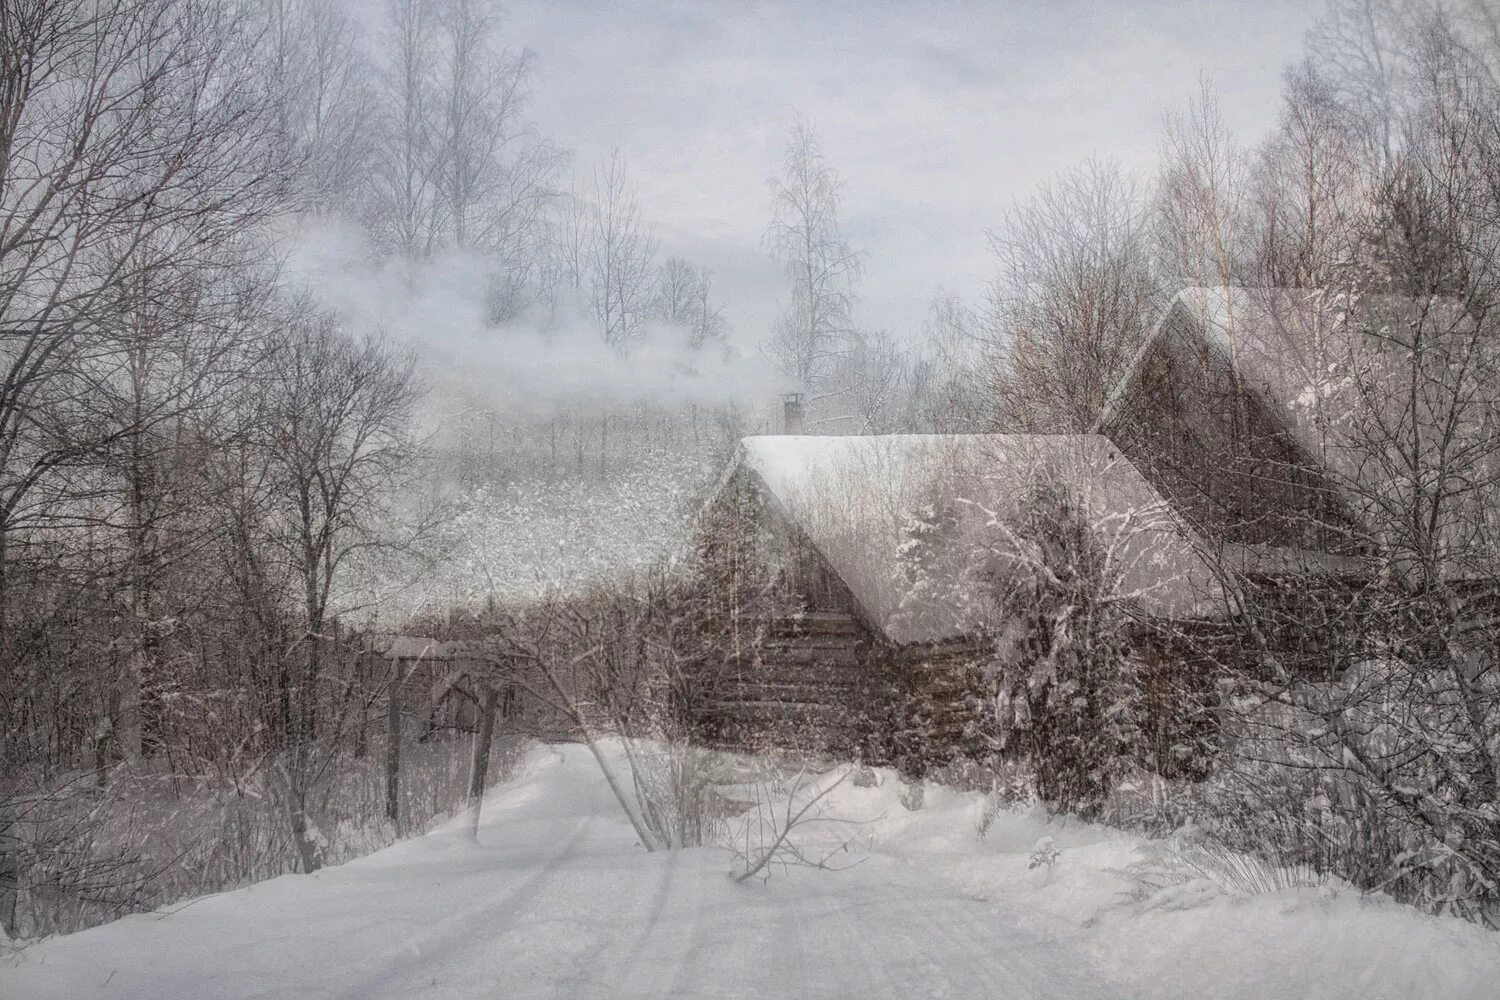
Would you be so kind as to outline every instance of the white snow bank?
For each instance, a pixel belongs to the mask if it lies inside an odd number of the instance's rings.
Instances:
[[[893,773],[880,772],[880,787],[837,789],[837,814],[884,817],[869,827],[874,849],[945,877],[966,892],[1011,911],[1036,928],[1084,945],[1099,969],[1120,986],[1145,997],[1262,1000],[1279,996],[1339,1000],[1481,998],[1500,996],[1500,936],[1454,918],[1435,918],[1390,900],[1329,886],[1240,898],[1200,877],[1137,900],[1137,883],[1125,872],[1153,842],[1113,829],[1067,820],[1049,820],[1041,810],[1007,811],[995,816],[983,841],[976,835],[983,797],[929,786],[922,811],[909,812],[900,805],[901,783]],[[1058,853],[1054,864],[1029,867],[1041,839],[1050,837]]]

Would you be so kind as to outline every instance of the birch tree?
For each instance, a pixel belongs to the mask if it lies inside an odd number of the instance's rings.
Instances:
[[[1224,121],[1213,86],[1204,78],[1184,110],[1167,115],[1160,148],[1156,198],[1157,256],[1165,278],[1171,286],[1202,285],[1231,285],[1239,283],[1247,271],[1247,228],[1246,218],[1247,158]]]
[[[847,349],[855,334],[853,312],[862,259],[843,238],[838,220],[843,178],[826,162],[813,123],[800,116],[794,121],[786,147],[782,173],[770,180],[772,218],[764,239],[775,258],[781,262],[791,286],[789,300],[775,324],[768,348],[784,369],[803,388],[812,389],[827,376],[832,360]]]
[[[436,48],[433,0],[388,0],[381,38],[381,67],[377,76],[375,124],[381,138],[375,149],[368,207],[376,240],[386,251],[412,260],[427,256],[434,244],[433,216],[435,212],[437,131],[433,66]]]
[[[715,345],[723,346],[727,324],[722,308],[714,304],[711,297],[712,272],[697,267],[683,258],[674,256],[663,262],[657,271],[652,311],[659,320],[686,332],[689,350],[701,351]]]
[[[375,154],[376,169],[371,200],[372,224],[386,249],[419,260],[444,247],[480,252],[494,263],[492,298],[509,303],[532,280],[544,254],[547,214],[557,195],[555,180],[564,155],[538,132],[526,114],[535,56],[527,50],[512,50],[501,43],[503,19],[490,0],[388,0],[378,56],[377,118],[383,139]]]
[[[311,213],[357,212],[364,197],[365,172],[373,149],[369,119],[373,109],[370,67],[356,23],[335,0],[275,0],[266,7],[273,78],[279,91],[277,102],[283,118],[283,134],[292,155],[302,162],[296,183],[299,207]]]
[[[1248,187],[1254,244],[1249,270],[1254,283],[1282,287],[1318,288],[1335,280],[1336,270],[1351,259],[1355,234],[1366,198],[1362,167],[1364,146],[1359,124],[1338,99],[1328,80],[1312,62],[1305,62],[1284,74],[1282,110],[1276,129],[1257,154]]]

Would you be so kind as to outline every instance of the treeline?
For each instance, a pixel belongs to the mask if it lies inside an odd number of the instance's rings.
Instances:
[[[1421,0],[1333,0],[1307,37],[1305,57],[1284,72],[1280,110],[1271,134],[1250,144],[1235,136],[1222,115],[1211,79],[1163,118],[1156,166],[1136,171],[1104,157],[1071,166],[1016,203],[987,233],[995,271],[983,294],[972,300],[942,290],[935,295],[923,330],[891,332],[868,327],[856,320],[863,254],[844,239],[839,223],[842,176],[825,158],[810,123],[796,124],[774,192],[768,246],[785,265],[792,294],[766,347],[815,403],[814,425],[828,432],[919,430],[1087,431],[1172,295],[1189,286],[1289,287],[1359,293],[1452,294],[1483,315],[1495,285],[1495,142],[1500,53],[1486,2],[1439,4]]]
[[[1208,80],[1180,109],[1165,116],[1155,172],[1131,173],[1110,160],[1093,160],[1066,171],[1010,211],[989,236],[997,265],[994,282],[974,314],[983,360],[974,387],[992,423],[1009,429],[1088,429],[1172,294],[1191,286],[1289,287],[1351,294],[1452,295],[1483,317],[1496,290],[1496,146],[1500,116],[1500,53],[1486,2],[1435,3],[1420,0],[1335,0],[1307,37],[1305,58],[1284,72],[1280,113],[1269,137],[1247,146],[1230,131]]]
[[[382,801],[338,791],[361,775],[367,717],[386,710],[389,678],[367,662],[371,623],[392,608],[433,607],[435,567],[488,550],[464,546],[457,530],[495,505],[457,509],[441,488],[457,479],[506,481],[522,465],[610,474],[636,454],[723,441],[725,415],[696,408],[576,407],[578,413],[501,429],[494,407],[430,433],[433,412],[409,347],[346,322],[288,279],[286,235],[327,220],[353,221],[367,238],[373,265],[403,281],[446,254],[482,262],[484,323],[586,324],[619,355],[652,332],[681,342],[677,363],[723,355],[727,323],[705,268],[660,255],[619,156],[571,182],[570,157],[532,126],[526,111],[534,55],[505,45],[499,9],[483,0],[394,0],[367,30],[336,0],[231,4],[210,0],[19,0],[0,9],[0,927],[12,935],[74,928],[178,892],[217,888],[346,855],[395,829],[361,830],[382,815]],[[436,789],[454,762],[437,729],[426,759]],[[182,841],[204,867],[193,880],[161,847]],[[461,591],[505,592],[484,566],[471,566]],[[463,800],[435,795],[409,818],[412,828]],[[211,805],[192,837],[157,826]],[[208,859],[198,849],[221,840],[232,847]]]
[[[275,763],[294,840],[311,839],[303,807],[316,770],[309,748],[332,726],[333,594],[359,559],[421,535],[424,515],[394,508],[399,488],[422,470],[412,416],[420,391],[405,349],[341,329],[337,318],[282,290],[274,227],[326,197],[340,173],[328,159],[330,94],[306,86],[336,7],[305,8],[306,37],[290,31],[292,11],[187,0],[20,0],[0,10],[0,811],[0,924],[7,933],[53,929],[110,912],[144,875],[95,841],[131,802],[80,804],[74,792],[108,787],[120,768],[149,762],[159,778],[188,782],[247,773],[245,761]]]
[[[649,323],[673,328],[691,350],[722,349],[728,323],[713,298],[711,272],[681,257],[663,257],[619,150],[599,165],[576,165],[569,153],[541,134],[527,115],[536,53],[506,44],[504,12],[491,0],[388,0],[367,28],[338,0],[268,0],[260,12],[267,73],[277,81],[283,127],[305,160],[292,192],[299,212],[356,221],[380,257],[412,269],[454,250],[482,260],[486,322],[498,325],[522,318],[539,327],[585,315],[603,341],[623,352],[646,335]]]

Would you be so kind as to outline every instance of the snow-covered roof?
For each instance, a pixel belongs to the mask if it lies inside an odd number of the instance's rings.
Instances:
[[[392,633],[381,633],[370,637],[367,644],[370,650],[388,659],[438,659],[444,655],[442,649],[443,643],[433,638],[418,636],[411,636]]]
[[[1492,434],[1493,400],[1485,398],[1483,386],[1494,385],[1500,361],[1460,301],[1451,297],[1357,296],[1321,289],[1202,287],[1180,291],[1114,391],[1096,427],[1109,430],[1122,415],[1149,356],[1176,330],[1201,342],[1236,373],[1241,384],[1263,402],[1307,457],[1322,466],[1344,491],[1356,516],[1377,522],[1389,520],[1376,510],[1408,464],[1404,451],[1444,441],[1467,461],[1490,455],[1483,439]],[[1477,523],[1481,518],[1458,515],[1454,527]],[[1167,349],[1190,351],[1186,344],[1167,340]]]
[[[367,640],[366,648],[388,660],[416,660],[433,662],[459,660],[492,660],[502,655],[502,651],[493,644],[481,639],[440,640],[428,637],[405,635],[393,633],[377,633]]]
[[[1454,338],[1461,342],[1452,349],[1466,352],[1476,325],[1457,299],[1443,297],[1351,296],[1320,289],[1212,287],[1186,289],[1180,292],[1112,394],[1098,425],[1106,428],[1118,416],[1152,348],[1174,328],[1173,318],[1180,319],[1237,372],[1243,384],[1271,407],[1307,454],[1341,473],[1354,475],[1349,439],[1352,430],[1391,407],[1408,405],[1412,364],[1410,347],[1421,333],[1433,362],[1448,364],[1443,338]]]
[[[870,622],[897,643],[931,641],[974,632],[994,615],[981,581],[986,555],[1007,544],[1006,522],[1033,479],[1046,473],[1080,501],[1119,575],[1118,594],[1152,615],[1186,617],[1212,613],[1219,596],[1212,575],[1194,550],[1185,526],[1127,459],[1100,435],[890,435],[886,436],[760,436],[742,440],[740,463],[753,472],[850,590]],[[922,531],[923,522],[942,528]],[[920,535],[926,549],[914,549]]]

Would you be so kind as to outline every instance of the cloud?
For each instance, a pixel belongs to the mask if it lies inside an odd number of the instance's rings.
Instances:
[[[861,321],[900,333],[919,325],[936,285],[976,293],[991,270],[983,235],[1012,201],[1060,169],[1091,156],[1112,156],[1133,169],[1152,166],[1162,112],[1184,102],[1205,70],[1217,81],[1227,121],[1251,142],[1275,121],[1282,65],[1295,59],[1315,11],[1305,0],[1139,0],[1135,3],[973,2],[668,3],[511,0],[510,38],[539,52],[534,110],[541,128],[578,152],[580,165],[593,162],[617,145],[629,155],[646,212],[668,232],[704,234],[749,253],[758,249],[768,210],[765,179],[780,167],[784,137],[794,106],[817,120],[830,159],[848,178],[843,216],[850,241],[868,253]],[[747,300],[748,322],[762,326],[775,303]],[[721,264],[718,277],[726,288],[740,288],[740,276]]]

